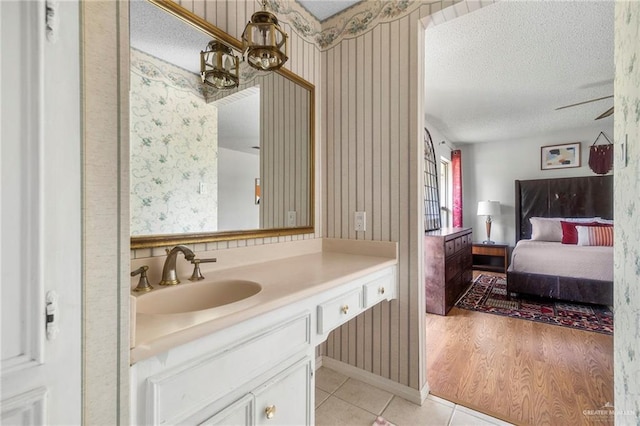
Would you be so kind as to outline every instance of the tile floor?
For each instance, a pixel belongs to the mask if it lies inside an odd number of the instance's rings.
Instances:
[[[500,420],[430,395],[422,406],[416,405],[390,393],[336,372],[325,367],[320,367],[316,373],[315,418],[317,426],[355,425],[372,426],[377,417],[381,416],[388,422],[397,426],[429,425],[444,426],[463,426],[510,425]]]

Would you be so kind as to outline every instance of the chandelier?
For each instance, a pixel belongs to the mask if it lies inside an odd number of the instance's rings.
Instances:
[[[216,40],[212,40],[208,44],[205,50],[201,52],[201,74],[202,82],[206,84],[222,90],[236,88],[239,84],[239,58],[233,54],[232,48]]]
[[[263,10],[256,12],[252,16],[251,21],[247,23],[242,35],[244,55],[249,65],[256,69],[263,71],[278,70],[288,59],[287,43],[288,35],[278,26],[278,20],[275,15],[266,10],[266,0],[263,0]]]

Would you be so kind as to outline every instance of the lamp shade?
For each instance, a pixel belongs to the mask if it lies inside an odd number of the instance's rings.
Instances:
[[[482,216],[495,216],[500,214],[500,203],[497,201],[479,201],[478,206],[477,215]]]

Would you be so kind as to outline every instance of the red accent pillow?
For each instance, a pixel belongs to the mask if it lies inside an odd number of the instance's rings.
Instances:
[[[593,226],[610,227],[614,225],[610,224],[605,224],[597,222],[580,223],[578,222],[561,221],[562,231],[562,244],[571,244],[576,245],[578,241],[578,233],[575,226]]]

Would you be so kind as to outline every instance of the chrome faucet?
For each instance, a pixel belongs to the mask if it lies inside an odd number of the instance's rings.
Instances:
[[[162,278],[159,284],[164,286],[173,285],[180,283],[180,282],[177,276],[176,267],[176,262],[177,254],[181,251],[184,255],[185,259],[190,261],[195,258],[195,254],[187,247],[182,245],[179,245],[170,250],[167,249],[167,257],[165,261],[162,274]]]

